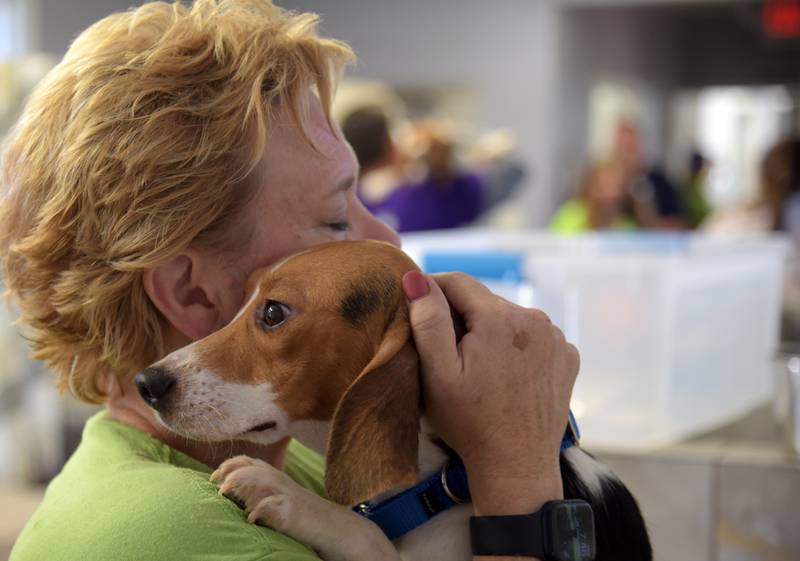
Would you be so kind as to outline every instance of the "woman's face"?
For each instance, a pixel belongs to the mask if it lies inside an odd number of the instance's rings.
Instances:
[[[598,208],[607,209],[614,209],[622,203],[625,194],[624,187],[624,176],[621,171],[615,168],[608,167],[596,170],[590,179],[590,183],[587,192],[587,198],[590,204]]]
[[[239,297],[233,309],[224,310],[226,323],[232,319],[241,304],[245,280],[251,272],[316,244],[345,239],[377,239],[399,245],[399,238],[393,230],[370,214],[355,195],[359,170],[355,155],[337,127],[332,131],[326,119],[320,102],[316,96],[310,94],[310,108],[306,134],[317,149],[312,148],[292,119],[288,109],[279,111],[269,133],[264,157],[260,169],[259,189],[242,219],[249,220],[250,237],[243,241],[244,251],[236,254],[235,273],[226,283]]]

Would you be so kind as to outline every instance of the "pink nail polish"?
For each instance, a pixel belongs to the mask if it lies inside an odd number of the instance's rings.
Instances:
[[[412,301],[425,296],[429,293],[430,289],[427,279],[421,272],[415,271],[410,271],[403,276],[402,281],[402,287],[408,299]]]

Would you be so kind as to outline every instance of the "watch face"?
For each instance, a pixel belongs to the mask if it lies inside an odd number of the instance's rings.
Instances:
[[[595,540],[593,512],[589,504],[583,501],[575,500],[555,503],[553,508],[549,514],[549,557],[555,561],[593,561],[595,557]]]

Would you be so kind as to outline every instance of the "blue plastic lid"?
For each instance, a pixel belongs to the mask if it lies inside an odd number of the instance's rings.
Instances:
[[[443,272],[460,271],[481,279],[501,280],[508,282],[521,282],[523,278],[523,258],[522,254],[510,252],[476,252],[432,251],[424,254],[422,261],[422,267],[425,272],[430,274]]]

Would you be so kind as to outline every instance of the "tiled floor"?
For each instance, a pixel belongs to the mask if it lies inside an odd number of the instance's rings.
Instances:
[[[628,457],[620,456],[602,458],[626,484],[639,502],[648,525],[656,561],[715,561],[712,522],[713,518],[712,505],[714,501],[714,467],[704,463],[662,459]]]
[[[774,425],[769,411],[760,410],[741,422],[697,438],[690,442],[654,453],[640,454],[602,453],[598,454],[626,483],[637,498],[647,521],[657,561],[800,561],[800,463],[786,447]]]
[[[717,535],[719,546],[719,561],[800,561],[800,468],[775,466],[723,465],[719,476],[719,517],[717,521]]]

